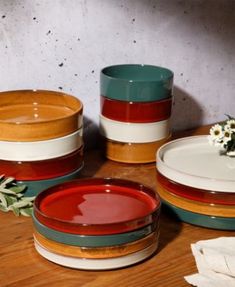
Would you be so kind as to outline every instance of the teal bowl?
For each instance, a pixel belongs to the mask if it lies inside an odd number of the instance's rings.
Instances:
[[[168,69],[167,68],[149,65],[131,64],[124,64],[120,65],[117,65],[106,67],[101,70],[100,77],[100,95],[111,99],[132,102],[148,102],[161,100],[166,99],[172,96],[173,80],[173,72]]]
[[[210,216],[191,212],[172,205],[165,201],[161,201],[163,202],[163,210],[164,210],[172,215],[182,221],[190,224],[208,228],[222,230],[235,230],[235,218],[230,218]]]
[[[157,230],[158,226],[158,221],[151,224],[136,230],[128,232],[109,235],[81,235],[69,233],[58,231],[48,227],[37,220],[33,212],[32,216],[34,228],[42,235],[47,238],[57,242],[69,245],[84,247],[101,247],[114,246],[129,243],[141,239],[145,237],[156,230]]]
[[[27,180],[21,181],[17,181],[17,184],[22,184],[27,186],[27,188],[24,194],[24,196],[31,197],[31,196],[35,196],[44,190],[55,185],[68,181],[78,178],[80,172],[84,165],[84,163],[82,163],[82,166],[78,169],[70,173],[63,176],[51,178],[52,179],[40,180],[33,180],[31,181]]]

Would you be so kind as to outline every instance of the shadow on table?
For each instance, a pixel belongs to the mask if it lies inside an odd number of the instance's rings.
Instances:
[[[182,227],[182,223],[178,218],[177,216],[170,208],[163,204],[162,207],[160,221],[160,231],[159,246],[158,251],[160,251],[166,247],[172,240],[178,236],[181,231]]]

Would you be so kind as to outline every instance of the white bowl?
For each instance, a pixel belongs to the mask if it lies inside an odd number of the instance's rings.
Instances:
[[[140,251],[135,252],[128,255],[123,256],[114,258],[102,259],[96,259],[78,258],[61,255],[52,252],[45,248],[34,238],[34,244],[36,249],[39,254],[48,260],[63,266],[79,269],[88,270],[106,270],[119,268],[128,266],[136,263],[142,261],[152,255],[157,249],[158,244],[157,241],[152,244],[148,247]]]
[[[130,143],[147,143],[156,141],[161,140],[168,137],[170,133],[170,119],[165,120],[156,122],[146,123],[129,123],[112,120],[107,118],[100,114],[100,133],[106,138],[117,141],[121,142]]]
[[[48,140],[28,142],[4,141],[0,141],[0,160],[17,161],[34,161],[50,159],[63,156],[73,152],[81,147],[83,142],[82,138],[83,130],[82,128],[71,134],[65,136],[52,139]]]

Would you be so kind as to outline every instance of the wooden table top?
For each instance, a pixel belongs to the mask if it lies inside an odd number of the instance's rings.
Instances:
[[[0,212],[0,286],[16,287],[21,286],[31,286],[35,287],[40,286],[54,286],[58,287],[62,286],[107,287],[115,286],[126,287],[134,286],[143,287],[157,286],[164,287],[182,287],[190,286],[182,277],[197,272],[194,259],[190,249],[190,244],[200,240],[204,240],[224,236],[235,236],[235,232],[231,231],[221,231],[198,227],[177,221],[175,218],[171,217],[163,211],[161,215],[160,234],[160,245],[157,253],[149,259],[136,265],[122,269],[111,271],[82,271],[63,267],[50,262],[45,259],[38,254],[35,249],[33,243],[31,218],[22,217],[17,217],[10,213],[6,213]],[[85,167],[82,172],[81,177],[116,177],[130,179],[138,181],[155,188],[156,175],[155,164],[132,165],[117,163],[104,159],[97,150],[90,151],[85,154]],[[180,136],[208,133],[208,126],[180,134]]]

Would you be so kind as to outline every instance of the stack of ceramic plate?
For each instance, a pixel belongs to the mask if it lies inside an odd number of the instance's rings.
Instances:
[[[8,177],[13,177],[19,182],[27,185],[26,195],[31,196],[50,186],[76,177],[83,164],[82,116],[83,107],[81,102],[72,96],[57,92],[37,90],[23,90],[19,91],[0,92],[0,173]]]
[[[220,149],[209,144],[207,136],[193,136],[175,140],[164,145],[158,150],[157,157],[157,190],[163,201],[173,213],[183,221],[197,225],[211,228],[229,230],[235,230],[235,178],[234,174],[235,166],[235,157],[230,157],[226,155]]]
[[[100,96],[101,104],[100,127],[100,132],[102,136],[102,146],[106,157],[114,161],[132,163],[141,163],[154,162],[157,149],[170,138],[170,121],[172,102],[172,96],[173,74],[170,70],[161,67],[146,65],[118,65],[104,68],[101,72],[100,83]]]
[[[57,185],[41,192],[36,198],[34,204],[33,220],[34,228],[34,241],[36,250],[45,258],[55,263],[65,266],[79,269],[96,270],[102,270],[119,268],[134,264],[143,260],[150,256],[156,251],[158,244],[159,228],[160,200],[153,190],[140,184],[130,181],[119,179],[111,179],[91,178],[89,179],[79,179]]]

